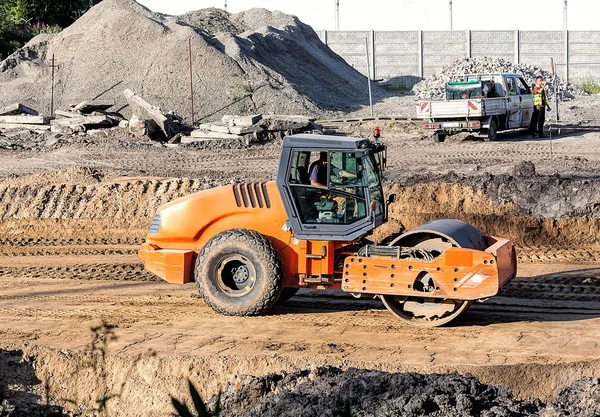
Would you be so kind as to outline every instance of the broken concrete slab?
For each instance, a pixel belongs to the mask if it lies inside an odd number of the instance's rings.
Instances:
[[[37,111],[31,108],[19,103],[16,103],[0,108],[0,116],[16,115],[25,114],[36,116],[39,115]]]
[[[222,140],[224,139],[237,140],[241,137],[235,134],[231,134],[216,132],[207,132],[203,130],[198,129],[191,132],[189,136],[194,138],[209,139],[220,139]]]
[[[50,125],[33,124],[19,123],[10,123],[12,124],[4,123],[0,123],[0,129],[6,130],[13,129],[26,129],[36,131],[45,131],[50,130]]]
[[[83,114],[67,111],[55,110],[54,112],[55,114],[63,117],[72,118],[81,117],[82,115]]]
[[[152,120],[157,124],[160,130],[164,133],[167,138],[171,138],[171,133],[168,124],[168,119],[156,106],[152,106],[142,98],[134,93],[130,89],[124,90],[124,95],[134,115],[141,119]]]
[[[259,122],[262,118],[262,114],[257,114],[255,115],[244,116],[232,115],[226,115],[222,117],[222,122],[230,126],[251,126]]]
[[[95,116],[87,116],[79,115],[78,117],[64,118],[52,120],[51,123],[53,125],[70,126],[74,125],[93,126],[103,125],[104,126],[112,126],[114,123],[113,119],[105,115]]]
[[[253,133],[264,129],[262,128],[264,127],[256,125],[258,126],[233,126],[229,128],[230,133],[238,135],[243,135]]]
[[[104,111],[115,105],[114,101],[110,100],[94,100],[92,101],[84,101],[76,105],[72,105],[71,108],[76,111],[80,111],[83,113],[90,113],[96,111]]]
[[[9,124],[35,124],[44,125],[49,123],[50,119],[49,117],[37,116],[0,116],[0,123]]]
[[[200,129],[206,130],[214,132],[226,133],[230,133],[230,129],[228,125],[216,124],[201,124],[197,127]]]

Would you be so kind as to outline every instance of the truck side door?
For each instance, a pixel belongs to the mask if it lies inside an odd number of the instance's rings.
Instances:
[[[508,101],[508,129],[517,128],[521,127],[522,119],[521,98],[518,92],[516,80],[514,76],[505,76],[505,82],[507,91]]]
[[[521,100],[522,118],[521,127],[528,127],[530,123],[532,117],[533,111],[533,101],[531,91],[522,77],[518,77],[517,80],[517,86]]]

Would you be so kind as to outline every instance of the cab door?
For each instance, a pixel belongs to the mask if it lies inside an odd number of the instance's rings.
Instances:
[[[508,128],[512,129],[521,127],[522,120],[523,118],[522,114],[521,97],[517,88],[517,82],[516,77],[512,76],[505,76],[505,80],[507,92],[508,100]]]
[[[517,87],[519,91],[521,105],[522,117],[521,123],[521,127],[528,127],[532,117],[533,111],[533,100],[531,90],[526,83],[522,77],[517,77]]]

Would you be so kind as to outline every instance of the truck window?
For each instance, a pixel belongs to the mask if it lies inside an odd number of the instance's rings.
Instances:
[[[519,90],[519,94],[522,95],[530,94],[531,92],[530,88],[528,87],[523,79],[524,78],[518,78],[517,81],[518,86]]]
[[[509,77],[511,78],[506,78],[506,82],[508,90],[509,95],[517,95],[517,89],[514,77]]]

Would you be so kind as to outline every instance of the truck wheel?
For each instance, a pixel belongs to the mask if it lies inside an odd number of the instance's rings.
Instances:
[[[259,315],[270,309],[280,297],[283,287],[283,271],[277,250],[269,240],[258,232],[246,229],[231,229],[217,234],[208,241],[197,258],[194,275],[199,294],[212,309],[221,314],[242,316]]]
[[[444,133],[434,133],[432,137],[433,141],[436,143],[440,143],[445,141],[447,135]]]
[[[283,304],[290,299],[298,292],[299,288],[287,287],[288,288],[284,288],[278,300],[277,299],[277,304]]]
[[[484,137],[484,141],[488,142],[491,141],[496,141],[497,139],[497,125],[495,120],[491,120],[490,123],[488,130],[487,128],[487,133]]]

